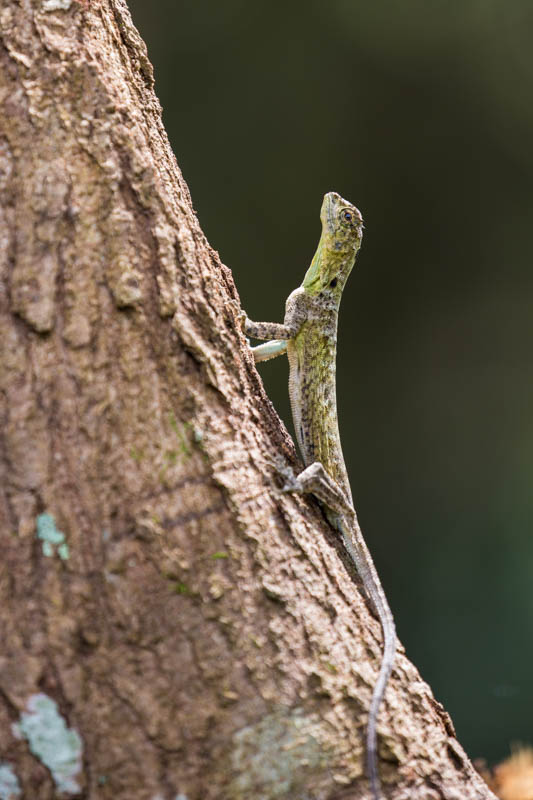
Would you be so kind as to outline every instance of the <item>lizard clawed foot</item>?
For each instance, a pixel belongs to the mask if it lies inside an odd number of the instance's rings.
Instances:
[[[248,318],[246,312],[242,308],[237,300],[231,298],[227,301],[230,306],[236,318],[238,328],[245,334],[245,329]]]
[[[294,475],[291,475],[284,484],[281,488],[281,492],[285,494],[294,493],[302,493],[301,487],[297,479]]]
[[[273,469],[277,476],[283,479],[284,483],[280,490],[283,493],[288,493],[298,491],[298,487],[297,478],[295,477],[293,468],[288,464],[283,456],[277,455],[270,455],[265,457],[265,462]]]

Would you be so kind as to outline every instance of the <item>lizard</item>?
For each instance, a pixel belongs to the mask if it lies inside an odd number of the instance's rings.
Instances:
[[[341,535],[345,547],[362,581],[364,589],[379,618],[383,634],[383,654],[370,705],[366,733],[366,768],[374,800],[381,798],[377,748],[377,718],[386,687],[392,671],[397,643],[394,620],[371,556],[362,534],[354,507],[349,479],[343,456],[338,424],[336,400],[336,353],[338,312],[343,291],[362,241],[363,219],[358,209],[335,192],[329,192],[324,197],[321,209],[322,232],[316,252],[300,286],[288,296],[283,323],[253,322],[242,312],[241,319],[244,333],[251,338],[270,341],[252,348],[255,362],[261,362],[286,353],[289,361],[289,392],[295,432],[305,467],[300,474],[287,481],[283,490],[314,494],[322,506],[329,522]]]

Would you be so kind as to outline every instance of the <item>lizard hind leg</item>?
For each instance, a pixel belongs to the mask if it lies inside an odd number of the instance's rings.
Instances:
[[[291,492],[295,492],[305,494],[310,493],[314,494],[319,501],[334,512],[338,514],[345,514],[349,515],[353,514],[353,507],[338,484],[329,476],[321,462],[314,462],[304,469],[294,480],[290,482],[284,487],[284,491]]]

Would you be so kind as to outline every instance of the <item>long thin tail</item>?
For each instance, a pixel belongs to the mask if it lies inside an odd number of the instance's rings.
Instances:
[[[393,667],[396,648],[396,635],[394,623],[391,615],[389,624],[385,627],[382,620],[384,639],[384,649],[378,677],[374,689],[370,706],[367,728],[366,743],[367,771],[374,800],[381,800],[381,788],[378,767],[377,738],[377,720],[381,704]]]
[[[370,553],[362,535],[355,512],[348,525],[344,519],[337,517],[337,525],[342,535],[345,546],[362,580],[365,589],[381,623],[384,641],[384,647],[380,669],[373,693],[369,711],[366,738],[366,754],[367,772],[374,800],[381,800],[381,788],[378,767],[377,738],[377,721],[381,704],[393,667],[397,641],[394,620]]]

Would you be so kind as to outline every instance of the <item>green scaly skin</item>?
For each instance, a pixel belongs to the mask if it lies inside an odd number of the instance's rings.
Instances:
[[[305,465],[305,470],[285,488],[290,491],[315,494],[323,506],[329,521],[341,533],[346,548],[362,580],[364,588],[379,617],[384,636],[384,652],[369,711],[366,739],[367,769],[374,800],[379,800],[381,793],[377,762],[377,719],[381,702],[392,670],[396,648],[396,635],[393,617],[370,554],[362,535],[353,505],[349,480],[343,456],[338,425],[336,399],[336,350],[338,313],[343,290],[361,244],[363,224],[360,211],[333,191],[325,195],[321,211],[322,233],[316,253],[300,287],[288,297],[283,324],[253,322],[246,318],[244,328],[247,335],[257,339],[272,340],[252,349],[257,363],[287,352],[290,367],[289,390],[295,431]]]

